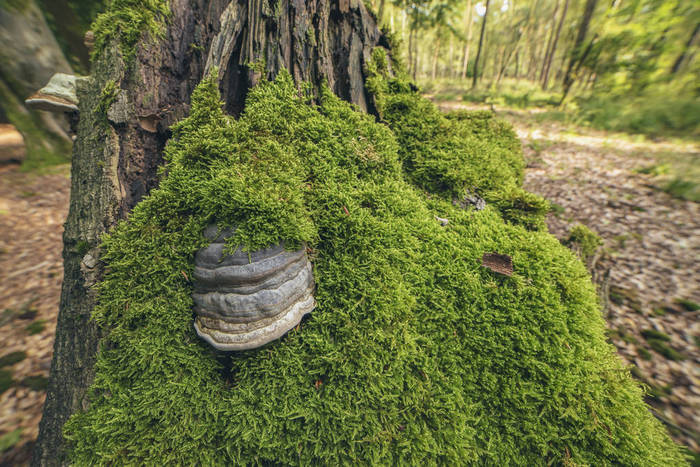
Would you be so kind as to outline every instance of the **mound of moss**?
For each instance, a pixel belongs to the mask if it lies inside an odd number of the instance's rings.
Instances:
[[[406,74],[399,71],[390,76],[386,53],[382,48],[376,48],[368,68],[368,86],[374,97],[375,105],[382,119],[393,131],[399,144],[398,154],[408,180],[428,193],[458,202],[466,196],[480,196],[498,208],[505,220],[535,230],[545,230],[544,216],[550,210],[547,201],[537,195],[525,191],[521,188],[524,171],[524,161],[520,142],[511,126],[495,117],[493,113],[484,111],[474,112],[458,111],[445,114],[413,88]]]
[[[490,203],[482,210],[455,207],[451,199],[472,186],[495,201],[519,186],[523,164],[510,138],[490,146],[499,137],[489,124],[471,125],[468,120],[445,119],[409,89],[394,94],[397,114],[425,112],[424,127],[398,129],[400,116],[382,107],[383,125],[325,91],[315,106],[284,71],[274,82],[263,82],[249,92],[245,110],[238,121],[224,114],[214,79],[205,79],[193,95],[191,115],[177,125],[166,150],[167,160],[161,183],[104,241],[102,258],[108,265],[95,315],[106,334],[99,353],[89,410],[74,415],[65,426],[75,464],[201,464],[206,465],[307,464],[574,464],[670,465],[683,461],[680,452],[642,402],[642,392],[606,342],[594,290],[581,262],[549,234],[504,221],[500,208]],[[191,272],[194,252],[206,243],[201,232],[211,222],[239,227],[229,243],[255,249],[282,240],[293,246],[306,241],[312,251],[318,306],[294,331],[262,348],[237,354],[219,354],[197,337],[193,328]],[[515,271],[512,277],[500,276],[479,265],[485,251],[511,255]],[[463,142],[448,135],[455,121],[461,121],[458,131],[492,135]],[[445,227],[434,216],[450,219]]]

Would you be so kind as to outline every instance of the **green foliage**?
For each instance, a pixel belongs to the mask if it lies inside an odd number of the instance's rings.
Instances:
[[[95,20],[92,26],[95,37],[95,44],[93,52],[93,57],[102,52],[110,39],[118,38],[122,55],[128,64],[133,58],[135,53],[134,47],[145,33],[154,39],[162,38],[165,31],[164,23],[171,14],[168,0],[111,0],[105,12],[100,14]]]
[[[119,90],[115,81],[113,80],[108,80],[102,90],[99,106],[98,104],[96,111],[103,116],[106,122],[106,115],[109,109],[116,100],[118,96]]]
[[[12,10],[17,11],[22,11],[27,8],[29,4],[24,0],[0,0],[0,9]]]
[[[619,95],[613,95],[603,92],[593,96],[582,97],[577,100],[579,118],[594,127],[608,130],[651,135],[683,135],[700,136],[700,98],[687,91],[666,86],[659,86],[648,90],[639,96]]]
[[[644,360],[648,361],[652,360],[653,356],[648,350],[643,347],[637,347],[637,352],[640,357]]]
[[[0,368],[13,365],[20,362],[26,358],[26,353],[22,351],[16,351],[4,355],[4,356],[0,357]]]
[[[602,239],[585,225],[579,224],[572,228],[567,239],[565,241],[566,244],[575,248],[584,262],[594,256],[599,247],[603,245]]]
[[[317,108],[300,95],[289,74],[283,71],[274,82],[263,82],[249,91],[245,110],[238,121],[223,114],[215,79],[205,79],[193,95],[191,114],[174,128],[162,181],[104,240],[101,258],[107,265],[94,316],[104,332],[88,409],[71,417],[65,428],[75,465],[135,464],[278,465],[563,464],[678,465],[684,458],[642,401],[642,392],[604,338],[604,323],[597,308],[595,291],[581,262],[549,234],[505,223],[493,205],[479,211],[456,208],[444,194],[458,192],[458,185],[440,184],[441,193],[425,193],[407,180],[430,183],[408,163],[420,157],[401,148],[396,139],[420,148],[405,132],[397,134],[324,90]],[[206,243],[201,231],[211,222],[238,227],[232,244],[255,248],[280,240],[294,244],[307,241],[312,251],[318,306],[301,327],[263,348],[224,356],[197,338],[192,326],[191,276],[194,252]],[[456,145],[442,131],[456,120],[440,119],[416,95],[390,96],[383,104],[403,102],[424,109],[429,136]],[[497,251],[511,256],[516,269],[512,277],[497,277],[480,265],[483,253]],[[502,179],[515,186],[518,172],[516,156],[495,148],[490,156],[504,158]],[[434,220],[437,214],[451,219],[447,229]],[[479,159],[480,166],[495,172],[497,168]],[[490,185],[471,168],[476,182]]]
[[[697,202],[700,202],[700,184],[695,180],[688,180],[681,178],[673,178],[673,179],[663,184],[662,189],[670,195],[676,198]]]

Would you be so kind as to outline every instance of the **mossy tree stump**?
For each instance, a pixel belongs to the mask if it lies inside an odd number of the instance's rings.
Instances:
[[[100,334],[90,316],[96,301],[91,289],[102,276],[102,264],[98,261],[100,236],[122,219],[158,184],[158,168],[163,164],[162,152],[170,136],[170,126],[188,113],[191,93],[208,68],[218,67],[223,100],[229,113],[240,114],[247,91],[263,74],[272,79],[281,69],[288,69],[297,82],[325,83],[339,96],[371,112],[372,106],[365,89],[363,66],[375,46],[389,44],[360,0],[265,1],[187,0],[119,0],[95,23],[95,48],[90,79],[80,85],[80,121],[73,153],[71,198],[64,236],[64,277],[49,386],[33,465],[64,465],[62,427],[71,414],[86,407],[86,391],[91,384]]]

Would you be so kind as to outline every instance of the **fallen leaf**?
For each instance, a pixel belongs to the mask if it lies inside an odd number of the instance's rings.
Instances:
[[[513,270],[512,258],[510,256],[496,253],[484,253],[482,260],[482,265],[494,272],[508,276],[512,276]]]

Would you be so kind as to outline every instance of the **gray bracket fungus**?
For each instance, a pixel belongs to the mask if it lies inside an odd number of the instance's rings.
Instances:
[[[40,110],[56,112],[78,112],[78,99],[76,89],[78,80],[83,79],[72,75],[61,73],[55,73],[45,87],[41,89],[36,93],[24,101],[28,106]]]
[[[232,254],[224,254],[225,240],[233,235],[234,229],[221,231],[214,225],[205,228],[204,236],[212,243],[196,252],[195,258],[193,302],[196,315],[194,326],[198,335],[218,350],[231,351],[253,349],[277,339],[296,326],[304,315],[312,311],[316,304],[313,294],[315,285],[311,264],[307,256],[305,247],[295,251],[286,251],[282,243],[252,252],[243,252],[240,248]]]

